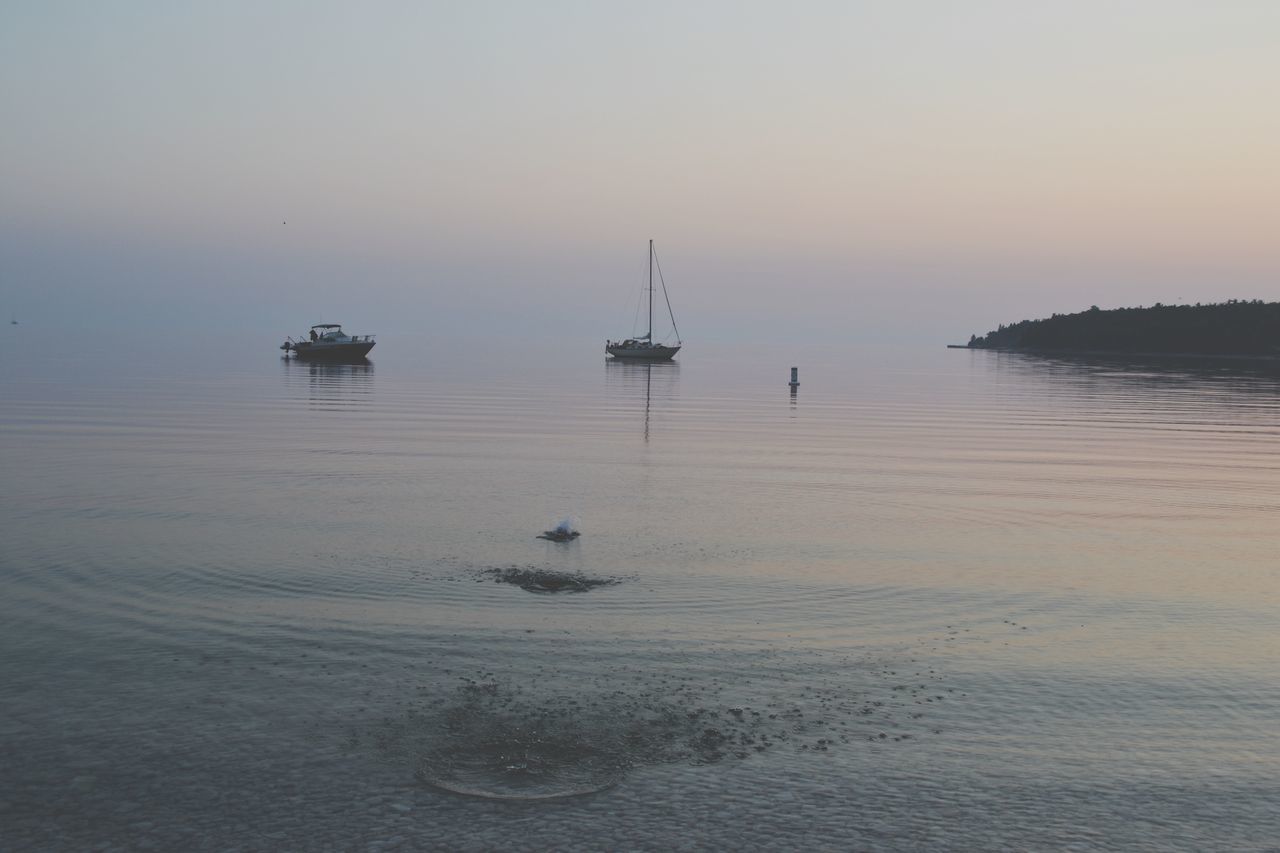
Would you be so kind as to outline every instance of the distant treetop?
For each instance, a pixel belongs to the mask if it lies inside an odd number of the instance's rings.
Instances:
[[[1262,356],[1280,356],[1280,302],[1229,300],[1222,304],[1169,305],[1103,310],[1096,305],[1076,314],[1055,314],[1046,319],[1026,320],[998,328],[982,336],[972,335],[968,345],[973,348],[1056,351]]]

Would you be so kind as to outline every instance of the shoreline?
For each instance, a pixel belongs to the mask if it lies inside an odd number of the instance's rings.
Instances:
[[[1090,356],[1105,357],[1191,359],[1203,359],[1270,362],[1280,361],[1280,355],[1264,355],[1179,352],[1092,350],[999,347],[980,347],[947,344],[947,348],[975,351],[1055,356]]]

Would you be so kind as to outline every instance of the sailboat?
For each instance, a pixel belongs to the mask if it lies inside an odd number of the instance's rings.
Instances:
[[[615,358],[642,361],[669,361],[680,349],[682,345],[660,269],[659,276],[676,340],[674,345],[658,344],[653,342],[653,275],[655,254],[652,239],[649,243],[648,272],[648,330],[644,336],[617,341],[606,341],[606,352]]]

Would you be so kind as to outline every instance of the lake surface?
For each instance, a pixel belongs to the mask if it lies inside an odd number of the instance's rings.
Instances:
[[[1244,364],[1077,362],[984,352],[806,347],[744,354],[695,344],[668,365],[607,364],[597,345],[456,347],[384,339],[367,366],[319,366],[279,359],[274,341],[248,338],[201,347],[110,339],[52,351],[33,327],[7,328],[0,346],[0,819],[5,849],[919,849],[1280,850],[1280,560],[1280,373]],[[510,572],[559,573],[606,582],[585,592],[532,590],[500,581]],[[534,537],[572,515],[583,535],[563,545]],[[798,394],[785,386],[792,363],[801,366]]]

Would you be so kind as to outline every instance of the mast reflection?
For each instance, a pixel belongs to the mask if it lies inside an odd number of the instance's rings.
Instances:
[[[663,400],[671,400],[677,395],[680,366],[678,362],[637,362],[606,358],[606,388],[624,397],[638,400],[643,393],[643,435],[645,443],[649,441],[655,396],[660,406]]]

